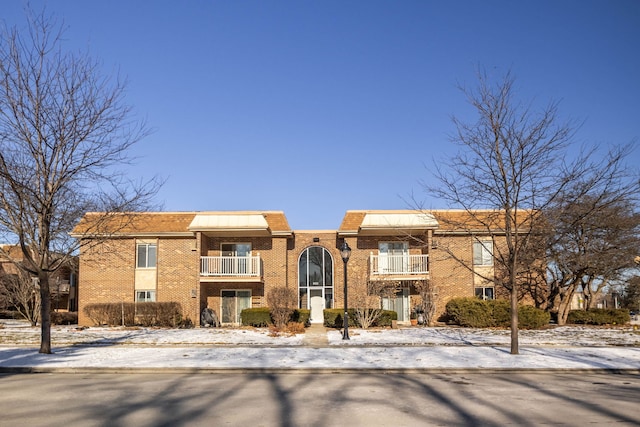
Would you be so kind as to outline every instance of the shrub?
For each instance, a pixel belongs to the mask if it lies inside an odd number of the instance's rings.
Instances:
[[[488,315],[488,322],[489,324],[485,327],[506,327],[510,326],[511,320],[511,312],[510,301],[506,300],[486,300],[485,303],[489,310]]]
[[[466,327],[486,327],[493,326],[490,312],[490,308],[486,301],[473,297],[471,298],[455,298],[449,301],[445,307],[447,313],[447,317],[455,324]]]
[[[0,310],[0,319],[18,319],[22,317],[17,311],[5,309],[6,310]]]
[[[51,323],[55,325],[69,325],[78,323],[78,312],[51,312]]]
[[[270,309],[265,307],[259,308],[249,308],[242,310],[241,315],[241,322],[243,326],[264,327],[268,326],[272,324]]]
[[[275,324],[272,313],[274,311],[270,308],[262,307],[260,308],[250,308],[242,310],[241,317],[241,322],[243,326],[266,327]],[[283,331],[287,329],[287,325],[292,322],[299,323],[303,325],[309,325],[310,310],[306,309],[294,309],[292,312],[287,322],[282,326],[276,329]]]
[[[361,328],[366,329],[372,326],[384,327],[386,326],[390,327],[393,320],[397,320],[397,312],[394,311],[371,308],[356,308],[349,310],[349,317],[354,316],[353,323]]]
[[[324,325],[328,327],[337,328],[342,328],[344,324],[343,316],[344,312],[344,309],[324,309],[323,313],[324,321]],[[355,327],[356,323],[355,310],[353,309],[348,309],[349,327]]]
[[[309,324],[310,314],[310,310],[308,309],[297,309],[293,311],[293,312],[290,320],[293,322],[297,322],[301,323],[306,326],[310,325]]]
[[[291,334],[300,334],[305,332],[305,324],[301,322],[288,322],[285,328],[285,332]]]
[[[164,327],[179,327],[182,323],[182,316],[180,304],[175,302],[145,302],[135,304],[136,314],[136,324],[147,327],[155,326]]]
[[[379,317],[378,317],[374,323],[374,326],[383,327],[390,327],[392,326],[392,322],[393,320],[397,320],[397,312],[389,310],[382,310]]]
[[[344,326],[343,313],[344,315],[344,309],[324,309],[324,327],[341,328]],[[380,315],[373,325],[381,327],[386,326],[392,326],[392,320],[397,320],[397,313],[394,311],[382,310]],[[348,309],[349,323],[349,327],[361,327],[357,321],[355,309]]]
[[[186,329],[190,329],[195,327],[195,325],[194,323],[188,315],[187,317],[185,317],[179,326],[179,328]]]
[[[177,327],[182,326],[183,319],[181,305],[176,302],[147,302],[143,303],[110,303],[90,304],[84,307],[83,311],[88,318],[97,326],[105,325],[112,326],[133,326],[137,325],[146,326],[171,327]]]
[[[292,288],[284,287],[277,287],[270,290],[267,295],[267,304],[271,311],[271,318],[273,322],[278,328],[282,328],[290,321],[293,312],[296,306],[297,293]]]
[[[526,329],[538,329],[543,327],[549,324],[550,320],[550,313],[544,310],[537,308],[533,306],[520,306],[518,309],[518,318],[519,328]]]
[[[596,325],[617,324],[621,325],[630,322],[630,315],[628,310],[624,309],[590,309],[588,310],[573,310],[569,312],[567,319],[567,324],[585,324]]]
[[[0,319],[19,319],[21,314],[14,310],[0,310]]]
[[[135,316],[135,310],[132,303],[98,303],[94,304],[89,304],[83,308],[84,314],[92,321],[94,325],[99,326],[105,325],[112,326],[120,325],[125,326],[130,326],[134,324]]]
[[[450,322],[465,327],[487,328],[488,327],[509,327],[511,320],[510,302],[506,300],[483,300],[473,297],[468,298],[456,298],[449,301],[446,306],[446,316]],[[525,329],[530,329],[539,328],[548,324],[550,319],[549,313],[531,306],[518,306],[518,319],[519,327]]]

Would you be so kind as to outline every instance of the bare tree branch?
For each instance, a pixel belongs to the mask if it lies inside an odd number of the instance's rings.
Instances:
[[[466,212],[467,223],[455,224],[459,229],[468,231],[478,243],[490,237],[493,249],[494,268],[481,270],[468,266],[476,275],[482,275],[482,279],[504,287],[509,291],[511,303],[511,354],[518,354],[518,327],[517,310],[519,291],[523,278],[532,275],[529,266],[521,257],[530,251],[537,229],[535,225],[540,219],[543,210],[563,188],[567,173],[577,168],[577,163],[568,164],[564,152],[574,134],[574,127],[569,123],[561,123],[558,118],[557,103],[551,103],[537,112],[532,105],[521,104],[515,100],[514,78],[508,73],[494,85],[485,72],[479,69],[477,89],[460,88],[477,114],[477,120],[471,123],[452,117],[456,132],[450,140],[461,148],[453,157],[438,162],[435,166],[435,183],[422,183],[425,191]]]
[[[101,75],[99,63],[87,55],[64,52],[62,45],[63,27],[43,11],[38,14],[28,11],[28,26],[26,31],[15,28],[4,29],[0,34],[0,237],[21,247],[23,268],[31,275],[39,279],[42,299],[42,328],[41,353],[50,353],[50,310],[49,275],[74,255],[85,241],[81,238],[71,239],[69,233],[85,211],[102,212],[107,219],[115,212],[132,212],[146,209],[162,183],[156,178],[143,182],[131,182],[121,168],[132,160],[128,155],[129,149],[149,133],[144,122],[136,119],[130,106],[124,103],[126,84],[120,78]]]

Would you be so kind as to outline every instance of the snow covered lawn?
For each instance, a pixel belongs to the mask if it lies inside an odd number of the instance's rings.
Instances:
[[[306,346],[303,342],[304,335],[271,337],[268,329],[242,328],[200,328],[180,330],[145,328],[77,328],[73,326],[53,326],[52,331],[53,354],[38,354],[40,330],[22,322],[1,320],[4,325],[0,329],[0,371],[23,370],[40,371],[59,370],[77,372],[96,369],[118,371],[187,369],[203,371],[236,369],[329,371],[346,370],[458,370],[462,369],[517,370],[623,370],[640,371],[640,332],[629,326],[612,328],[558,327],[534,331],[523,330],[520,334],[520,354],[516,356],[509,354],[509,330],[470,329],[447,327],[368,330],[350,329],[351,341],[343,341],[339,330],[327,330],[328,346]]]
[[[79,328],[75,326],[52,326],[52,346],[71,345],[141,345],[168,346],[201,345],[205,346],[228,345],[297,346],[302,345],[304,334],[292,336],[271,336],[268,328],[209,328],[175,329],[104,327]],[[396,329],[376,329],[366,330],[350,328],[350,341],[343,341],[340,330],[326,329],[330,346],[360,346],[364,345],[409,346],[493,346],[510,345],[510,331],[506,329],[482,329],[447,327],[408,327]],[[620,346],[633,346],[640,347],[640,329],[635,331],[633,326],[607,327],[565,326],[536,330],[521,330],[519,334],[520,346],[575,346],[579,347]],[[12,320],[0,320],[0,346],[27,346],[40,345],[40,327],[31,327],[27,322]]]

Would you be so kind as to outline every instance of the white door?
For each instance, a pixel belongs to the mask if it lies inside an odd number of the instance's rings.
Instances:
[[[250,261],[251,253],[251,244],[237,243],[229,244],[223,243],[221,246],[221,252],[224,262],[225,272],[237,275],[252,274]]]
[[[403,273],[407,271],[408,267],[408,255],[409,251],[407,242],[380,242],[379,245],[378,270],[381,274],[386,274]]]
[[[322,289],[310,289],[310,323],[323,323],[324,319],[323,312],[325,304],[325,300],[322,294]]]

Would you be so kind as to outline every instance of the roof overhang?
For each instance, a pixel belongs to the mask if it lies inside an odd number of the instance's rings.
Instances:
[[[261,214],[227,214],[213,213],[211,214],[196,214],[188,228],[191,232],[202,232],[207,235],[221,235],[228,236],[232,235],[245,236],[271,236],[271,231],[265,217]]]
[[[378,236],[407,234],[411,235],[424,234],[426,230],[438,228],[439,224],[433,215],[429,213],[419,212],[410,212],[406,213],[366,213],[357,231],[351,231],[345,230],[339,234],[346,235],[376,235]]]

